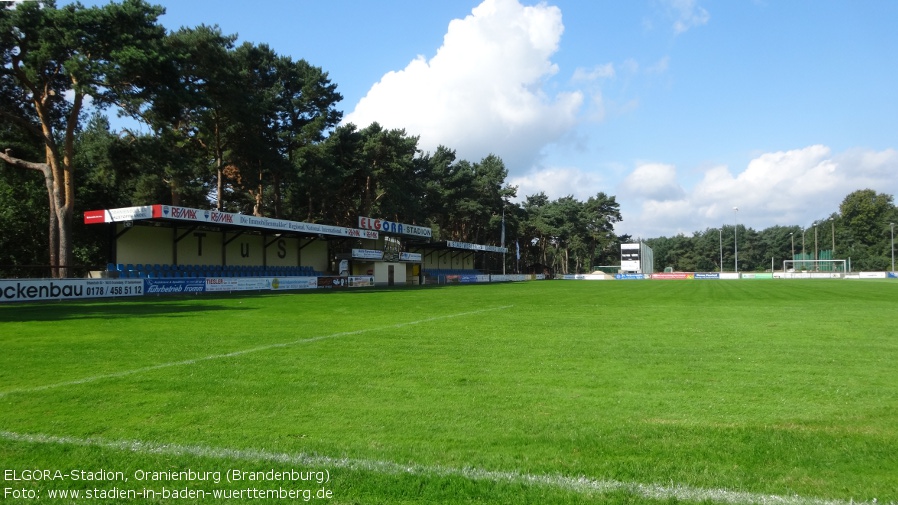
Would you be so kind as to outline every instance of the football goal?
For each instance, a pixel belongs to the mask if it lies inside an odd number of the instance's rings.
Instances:
[[[847,262],[843,259],[801,259],[797,260],[784,260],[783,265],[785,272],[822,272],[847,273]]]

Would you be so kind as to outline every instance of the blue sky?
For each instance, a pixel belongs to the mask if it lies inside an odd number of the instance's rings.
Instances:
[[[472,162],[494,152],[504,159],[521,197],[543,191],[553,198],[571,195],[583,200],[601,191],[616,196],[624,218],[615,231],[645,238],[692,232],[735,222],[760,229],[775,225],[808,225],[833,213],[848,192],[868,188],[895,196],[898,192],[898,2],[890,0],[841,1],[829,0],[558,0],[538,3],[526,0],[454,0],[310,1],[156,0],[168,10],[161,20],[167,27],[214,25],[244,41],[269,44],[276,52],[323,67],[345,98],[339,105],[346,118],[363,128],[373,121],[420,136],[425,151],[444,143]]]

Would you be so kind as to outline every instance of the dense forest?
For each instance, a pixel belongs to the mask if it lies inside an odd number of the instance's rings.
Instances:
[[[583,202],[571,196],[552,199],[545,194],[521,195],[507,182],[508,170],[501,158],[492,154],[479,160],[459,159],[450,145],[425,153],[414,135],[380,126],[343,124],[338,88],[323,69],[281,54],[265,44],[236,43],[237,38],[208,25],[168,32],[157,20],[164,10],[140,0],[127,0],[97,8],[72,4],[59,8],[52,1],[3,3],[0,17],[0,276],[72,276],[105,262],[109,238],[102,227],[83,227],[79,218],[85,210],[161,203],[355,227],[357,216],[374,216],[433,228],[435,239],[509,246],[508,271],[539,263],[559,273],[590,271],[594,265],[619,264],[619,244],[632,238],[614,233],[621,216],[616,197],[601,192]],[[816,223],[819,243],[826,242],[832,222],[838,258],[850,256],[858,268],[883,269],[889,252],[889,223],[897,219],[892,197],[867,190],[851,193],[833,215]],[[656,269],[711,271],[732,266],[732,226],[673,237],[646,240],[655,249]],[[739,270],[762,270],[790,256],[790,237],[806,236],[810,228],[779,226],[759,232],[739,227]],[[123,115],[141,127],[112,129],[109,113]]]

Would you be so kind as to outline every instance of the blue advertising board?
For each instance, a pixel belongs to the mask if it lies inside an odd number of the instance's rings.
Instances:
[[[153,294],[197,293],[205,292],[206,282],[205,278],[192,278],[166,279],[168,278],[152,279],[144,279],[145,287],[144,291],[146,295]]]

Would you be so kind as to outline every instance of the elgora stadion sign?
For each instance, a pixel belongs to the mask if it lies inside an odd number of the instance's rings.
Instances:
[[[376,218],[364,217],[359,217],[359,229],[373,230],[390,234],[406,235],[430,238],[432,237],[432,229],[430,228],[394,222]]]

